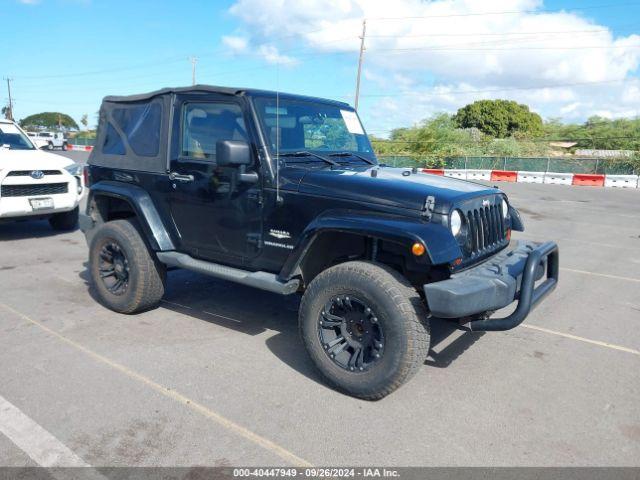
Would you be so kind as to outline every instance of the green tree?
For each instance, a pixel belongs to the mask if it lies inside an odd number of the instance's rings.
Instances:
[[[457,126],[461,128],[476,128],[488,135],[495,138],[506,138],[518,133],[531,136],[536,136],[542,133],[543,121],[539,115],[530,111],[528,106],[505,100],[480,100],[461,108],[453,118]]]
[[[4,116],[4,118],[10,120],[12,119],[12,115],[11,108],[7,105],[2,107],[1,112],[2,116]]]
[[[83,114],[80,121],[84,128],[86,130],[88,126],[88,116],[87,114]]]
[[[23,128],[36,127],[40,127],[48,129],[56,129],[60,127],[64,129],[74,129],[78,130],[79,128],[77,124],[69,115],[58,112],[44,112],[32,115],[20,120],[20,124]]]

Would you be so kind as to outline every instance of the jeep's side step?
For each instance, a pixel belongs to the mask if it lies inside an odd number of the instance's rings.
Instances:
[[[292,294],[296,292],[299,286],[299,280],[295,279],[284,283],[277,280],[277,275],[270,273],[261,271],[255,272],[246,271],[213,263],[196,259],[186,254],[175,252],[157,252],[157,256],[160,261],[167,265],[186,269],[219,278],[250,286],[264,290],[285,295]]]

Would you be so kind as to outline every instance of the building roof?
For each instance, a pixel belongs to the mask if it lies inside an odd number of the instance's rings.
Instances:
[[[103,101],[118,103],[135,102],[149,100],[156,97],[174,94],[203,93],[215,93],[229,95],[240,95],[245,94],[249,95],[274,97],[279,94],[280,98],[319,101],[326,103],[330,103],[342,106],[349,106],[346,102],[320,98],[273,91],[245,88],[204,85],[199,84],[194,86],[182,87],[170,87],[161,89],[147,93],[124,96],[106,96]]]

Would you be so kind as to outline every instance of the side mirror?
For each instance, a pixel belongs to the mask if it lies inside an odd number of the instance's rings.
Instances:
[[[225,140],[216,142],[216,161],[219,166],[233,166],[250,165],[251,161],[251,154],[249,144],[244,141]]]

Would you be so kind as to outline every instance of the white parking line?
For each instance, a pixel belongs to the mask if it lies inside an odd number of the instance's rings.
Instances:
[[[620,276],[612,275],[580,270],[561,267],[560,270],[563,271],[581,274],[600,277],[612,279],[619,280],[634,282],[640,283],[640,279],[636,278]]]
[[[43,467],[89,467],[90,465],[85,462],[59,440],[4,398],[0,396],[0,432],[10,439],[13,443],[28,455],[34,462]]]
[[[173,389],[158,383],[149,378],[114,361],[67,337],[8,305],[0,302],[0,308],[10,312],[16,316],[48,333],[59,340],[80,351],[97,361],[108,366],[130,378],[146,386],[160,394],[177,402],[237,435],[261,447],[293,465],[303,467],[310,467],[312,464],[276,443],[230,420],[222,415]]]
[[[529,324],[521,324],[522,327],[558,336],[564,337],[570,339],[603,347],[624,352],[629,353],[640,356],[640,351],[634,349],[605,342],[594,340],[589,339],[584,337],[576,336],[571,334],[560,332]]]

